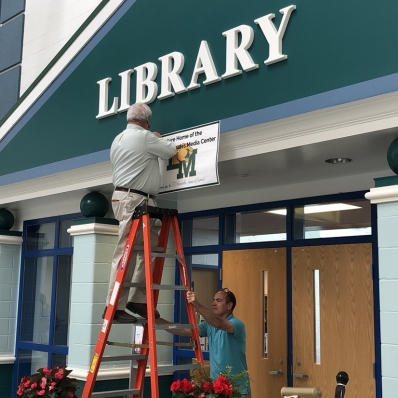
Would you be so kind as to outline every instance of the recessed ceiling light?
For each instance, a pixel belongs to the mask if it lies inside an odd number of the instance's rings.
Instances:
[[[353,161],[352,159],[348,158],[332,158],[325,160],[326,163],[335,164],[343,164],[348,163]]]

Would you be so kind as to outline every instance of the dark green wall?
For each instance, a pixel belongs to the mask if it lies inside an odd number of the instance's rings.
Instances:
[[[9,398],[13,396],[12,393],[12,381],[14,364],[3,364],[1,365],[0,366],[0,398]]]
[[[120,95],[120,80],[119,73],[147,62],[156,62],[159,68],[157,81],[160,87],[160,57],[174,51],[182,52],[185,57],[185,66],[181,75],[185,85],[189,84],[201,39],[207,40],[220,76],[225,72],[225,39],[222,32],[242,24],[250,25],[256,34],[250,52],[254,61],[260,65],[259,69],[178,95],[161,101],[157,100],[151,105],[154,115],[152,122],[152,129],[165,133],[261,109],[398,72],[398,52],[396,46],[398,35],[398,25],[395,18],[398,13],[398,1],[385,0],[380,4],[370,0],[300,0],[294,1],[264,0],[204,0],[197,2],[182,0],[138,0],[68,78],[0,153],[0,176],[18,171],[108,149],[115,135],[123,129],[125,124],[125,113],[97,120],[99,88],[96,82],[111,76],[110,98]],[[279,9],[294,4],[298,7],[292,14],[283,41],[283,53],[289,55],[287,60],[267,66],[263,62],[268,56],[268,44],[260,28],[252,21],[269,13],[277,14],[274,21],[277,28],[282,18]],[[132,102],[135,97],[135,74],[133,74],[131,88]]]

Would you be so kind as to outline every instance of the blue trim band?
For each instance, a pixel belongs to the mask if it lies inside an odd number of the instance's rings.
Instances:
[[[276,120],[301,114],[363,99],[396,91],[398,91],[398,73],[385,76],[333,90],[281,104],[225,119],[220,122],[220,133],[222,133],[247,127]]]
[[[21,182],[27,180],[67,171],[107,161],[110,159],[110,150],[104,150],[102,151],[65,160],[17,172],[5,175],[0,177],[0,186]]]

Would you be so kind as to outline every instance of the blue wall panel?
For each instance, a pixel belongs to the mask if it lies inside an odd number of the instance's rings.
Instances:
[[[24,11],[25,7],[25,0],[0,0],[0,23],[2,23],[13,17],[18,14]]]
[[[0,119],[4,116],[17,100],[19,96],[20,82],[21,66],[19,65],[0,74]]]
[[[21,15],[6,23],[0,27],[0,72],[8,68],[21,62],[22,60],[22,45],[23,33],[24,15]]]

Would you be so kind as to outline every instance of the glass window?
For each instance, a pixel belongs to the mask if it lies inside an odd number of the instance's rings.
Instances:
[[[26,237],[25,250],[34,250],[53,249],[54,247],[55,227],[55,223],[46,223],[33,225],[28,226],[26,230]]]
[[[275,241],[286,240],[286,208],[274,209],[239,213],[226,215],[225,220],[225,228],[224,239],[226,244]]]
[[[211,217],[196,218],[192,220],[183,220],[182,225],[182,231],[181,231],[183,243],[185,247],[197,246],[218,245],[219,243],[219,216],[215,216]]]
[[[56,296],[55,315],[54,326],[53,345],[59,345],[66,346],[68,337],[69,311],[70,298],[71,282],[71,278],[72,256],[68,255],[58,256],[58,263],[56,287]]]
[[[53,353],[52,356],[52,367],[61,366],[67,366],[67,362],[66,358],[67,356],[63,354]]]
[[[18,368],[17,366],[18,372],[17,377],[18,383],[23,376],[30,375],[36,373],[38,369],[47,366],[48,360],[48,353],[41,351],[30,350],[18,349],[18,355],[17,359],[18,363]]]
[[[58,247],[62,248],[71,247],[73,246],[72,241],[72,236],[66,231],[73,225],[73,221],[74,220],[70,219],[69,220],[65,220],[60,222],[59,237],[59,242]]]
[[[20,333],[20,341],[30,342],[42,344],[48,344],[49,340],[49,331],[51,308],[52,278],[53,274],[53,257],[39,257],[37,258],[26,258],[24,262],[22,297],[21,310]]]
[[[357,200],[300,206],[294,207],[294,239],[301,239],[328,238],[349,236],[366,235],[371,235],[371,213],[370,202],[365,199]]]

